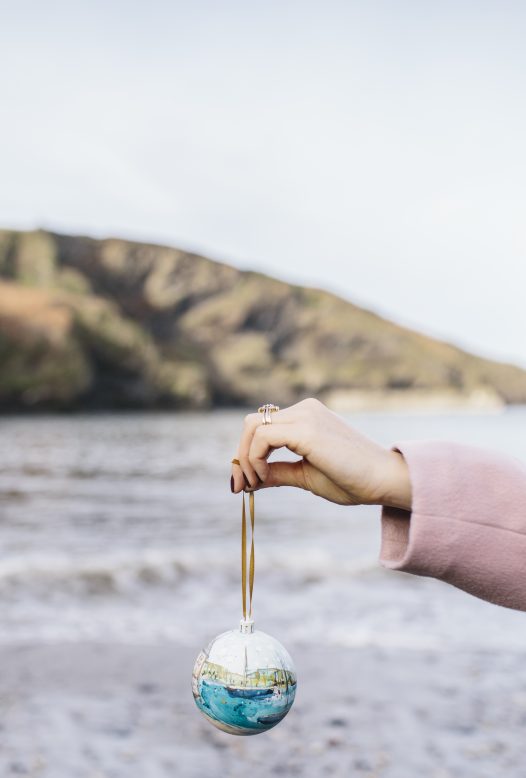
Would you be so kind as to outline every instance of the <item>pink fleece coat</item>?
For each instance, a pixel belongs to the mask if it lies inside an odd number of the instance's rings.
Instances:
[[[498,453],[466,445],[439,441],[406,441],[392,447],[403,455],[408,465],[412,489],[412,510],[408,511],[386,507],[382,508],[382,540],[380,560],[385,567],[418,575],[434,577],[454,585],[482,599],[514,609],[526,610],[526,467],[517,460]]]

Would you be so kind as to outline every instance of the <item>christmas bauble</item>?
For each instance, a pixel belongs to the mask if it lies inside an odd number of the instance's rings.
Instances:
[[[211,641],[205,650],[201,651],[195,663],[192,676],[192,690],[197,706],[209,721],[221,730],[235,735],[255,735],[266,731],[281,721],[290,709],[294,701],[296,689],[296,675],[292,659],[284,647],[275,639],[264,632],[255,629],[252,621],[243,619],[239,628],[221,634]]]

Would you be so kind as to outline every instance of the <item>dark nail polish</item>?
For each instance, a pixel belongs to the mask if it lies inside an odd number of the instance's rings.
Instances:
[[[234,479],[233,474],[230,479],[230,484],[231,492],[234,493]]]
[[[246,487],[251,488],[251,485],[246,475],[243,473],[244,480],[245,484]]]

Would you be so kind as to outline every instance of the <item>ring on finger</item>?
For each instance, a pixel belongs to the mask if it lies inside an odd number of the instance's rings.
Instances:
[[[263,413],[263,420],[262,424],[264,425],[272,423],[272,418],[271,414],[275,412],[279,411],[279,406],[275,405],[271,403],[267,403],[262,406],[258,408],[258,413]]]

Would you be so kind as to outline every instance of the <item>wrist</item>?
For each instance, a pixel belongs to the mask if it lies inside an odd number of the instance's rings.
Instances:
[[[399,508],[410,511],[412,504],[412,492],[408,466],[402,454],[398,451],[390,449],[385,451],[386,455],[381,489],[378,504],[388,507]]]

